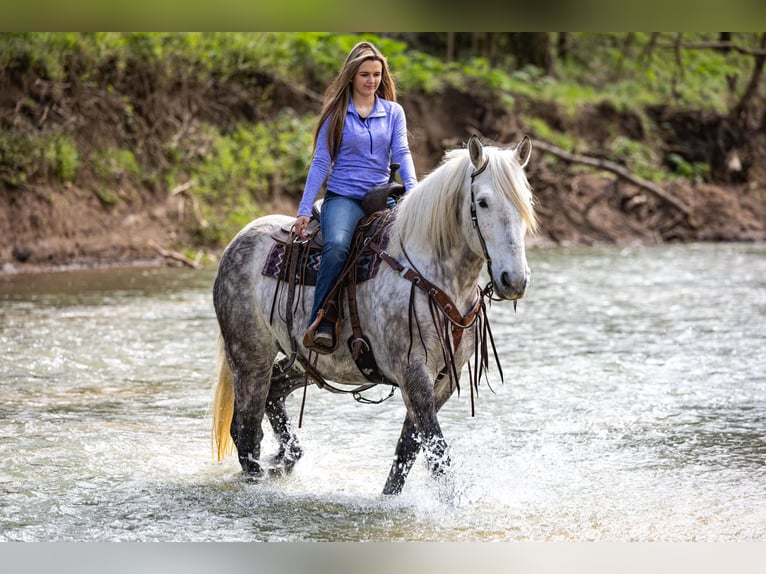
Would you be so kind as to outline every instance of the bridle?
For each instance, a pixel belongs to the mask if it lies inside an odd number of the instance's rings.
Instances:
[[[494,287],[494,278],[492,270],[492,260],[487,248],[486,242],[480,229],[478,222],[475,198],[474,185],[475,178],[485,171],[489,162],[488,156],[482,165],[471,173],[470,177],[471,181],[470,186],[471,199],[470,210],[472,224],[477,233],[484,255],[490,280],[482,291],[482,295],[492,298]]]

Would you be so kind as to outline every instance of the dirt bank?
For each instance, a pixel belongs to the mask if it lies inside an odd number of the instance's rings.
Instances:
[[[618,178],[613,174],[566,163],[539,149],[534,152],[528,171],[537,199],[542,232],[530,241],[532,246],[612,244],[650,244],[668,241],[766,241],[766,169],[766,154],[762,157],[748,156],[750,171],[745,180],[714,184],[696,184],[684,179],[662,188],[689,208],[686,214],[646,189]],[[115,180],[112,191],[121,201],[108,202],[87,186],[87,178],[81,178],[63,193],[42,182],[11,189],[0,187],[0,272],[10,273],[77,266],[97,266],[140,263],[180,265],[179,258],[169,257],[167,252],[184,248],[191,259],[204,253],[214,260],[221,248],[195,245],[183,222],[190,216],[190,206],[170,190],[140,188],[126,180]],[[407,111],[416,168],[421,177],[439,161],[444,150],[464,142],[470,134],[476,133],[493,142],[515,143],[527,130],[523,120],[533,103],[523,103],[514,111],[460,92],[452,91],[435,98],[412,93],[401,100]],[[640,138],[634,118],[601,110],[585,110],[565,127],[593,140],[595,150],[606,132],[620,131]],[[317,104],[286,88],[274,100],[311,111]],[[265,206],[267,210],[294,213],[295,206],[290,200]],[[104,124],[95,117],[80,128],[104,131]],[[541,110],[539,106],[534,111],[538,117],[547,112],[552,124],[558,121],[553,110]],[[673,138],[683,137],[676,131],[658,146],[676,145]],[[198,117],[189,121],[210,121],[210,117]],[[673,126],[665,115],[663,125]]]

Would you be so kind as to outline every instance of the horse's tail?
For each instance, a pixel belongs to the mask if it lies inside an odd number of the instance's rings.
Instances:
[[[234,402],[234,395],[233,374],[228,364],[224,347],[223,337],[219,333],[218,344],[218,382],[216,387],[212,409],[213,420],[211,441],[214,458],[219,461],[228,455],[234,453],[234,444],[231,438],[230,429],[233,416]]]

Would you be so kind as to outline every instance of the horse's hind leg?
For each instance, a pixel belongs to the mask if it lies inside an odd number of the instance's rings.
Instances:
[[[262,284],[253,254],[262,251],[260,231],[255,227],[239,235],[227,248],[221,260],[213,288],[213,301],[224,345],[227,362],[230,369],[233,389],[233,401],[230,434],[237,449],[238,458],[244,472],[254,475],[262,475],[263,469],[260,461],[261,443],[263,436],[262,423],[271,384],[273,362],[277,355],[277,344],[270,330],[268,320],[264,313],[265,301],[272,301],[268,287],[274,283]]]
[[[270,364],[265,366],[257,364],[246,367],[233,368],[235,389],[234,410],[231,426],[231,435],[236,447],[240,464],[244,472],[257,476],[262,475],[262,467],[260,461],[261,442],[263,438],[262,422],[268,393],[271,368]]]
[[[292,430],[285,405],[285,399],[295,389],[304,384],[304,374],[293,367],[283,373],[275,363],[273,371],[271,386],[266,404],[266,414],[279,444],[278,452],[271,461],[275,473],[285,472],[289,473],[293,468],[295,464],[303,455],[303,451],[295,434]]]
[[[226,353],[233,376],[234,397],[233,414],[230,429],[230,433],[237,450],[239,462],[244,472],[256,476],[261,475],[263,471],[260,460],[261,442],[263,438],[262,423],[270,387],[273,360],[277,353],[275,342],[270,339],[266,329],[258,327],[257,321],[243,313],[226,325],[227,327],[236,326],[237,329],[228,328],[222,331],[225,343]]]

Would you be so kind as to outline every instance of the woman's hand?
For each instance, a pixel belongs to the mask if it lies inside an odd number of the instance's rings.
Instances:
[[[310,216],[298,216],[295,223],[295,234],[304,239],[307,235],[307,230],[310,219]]]

